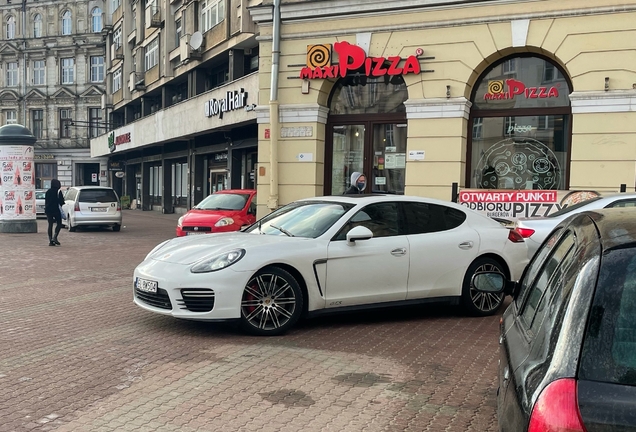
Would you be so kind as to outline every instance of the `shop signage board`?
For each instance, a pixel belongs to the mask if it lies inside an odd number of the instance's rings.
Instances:
[[[528,99],[536,99],[559,98],[559,91],[557,87],[546,87],[542,86],[536,87],[529,87],[521,81],[514,79],[507,79],[505,80],[492,80],[488,82],[488,91],[484,96],[484,100],[507,100],[514,99],[518,96]]]
[[[471,209],[484,214],[489,217],[514,221],[520,218],[545,217],[566,207],[591,198],[599,196],[599,192],[591,191],[543,190],[509,190],[475,189],[464,189],[459,191],[459,203]]]
[[[132,143],[132,136],[131,132],[123,133],[119,135],[115,135],[114,131],[108,136],[108,143],[109,149],[111,153],[115,151],[117,146],[124,144]]]
[[[33,163],[34,146],[12,145],[0,146],[0,220],[15,220],[36,219],[34,161]]]
[[[248,99],[248,93],[243,87],[240,90],[228,91],[225,98],[221,99],[211,99],[204,104],[204,109],[206,117],[212,117],[217,116],[222,120],[224,113],[248,107],[247,103]]]
[[[422,49],[417,49],[416,54],[403,58],[399,56],[379,57],[368,57],[362,47],[344,41],[333,43],[333,50],[338,56],[339,64],[332,64],[332,59],[334,55],[331,44],[309,45],[307,49],[307,65],[300,70],[300,79],[323,79],[345,77],[348,72],[354,72],[362,69],[364,74],[369,77],[394,76],[412,74],[418,74],[422,72],[418,56],[424,54]]]
[[[109,160],[108,163],[108,170],[113,171],[123,171],[125,166],[125,165],[124,161],[115,161]]]

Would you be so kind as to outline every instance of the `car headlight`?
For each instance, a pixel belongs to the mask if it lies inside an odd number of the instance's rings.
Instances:
[[[231,251],[211,257],[205,259],[192,266],[191,271],[193,273],[201,273],[212,272],[220,270],[230,266],[239,261],[245,254],[245,249],[236,249]]]
[[[178,220],[178,227],[181,227],[184,219],[185,217],[186,216],[181,216]]]
[[[161,248],[167,244],[171,239],[170,239],[161,243],[151,250],[147,255],[144,260],[146,260],[150,257]]]
[[[228,217],[223,217],[216,222],[214,226],[217,227],[223,227],[227,226],[232,225],[234,224],[234,220],[232,218]]]

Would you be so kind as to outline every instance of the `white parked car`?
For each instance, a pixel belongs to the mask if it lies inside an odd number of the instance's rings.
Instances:
[[[64,196],[65,202],[63,208],[67,216],[66,224],[70,232],[75,231],[78,226],[107,226],[112,227],[113,231],[120,231],[122,223],[122,218],[121,205],[117,194],[111,187],[89,186],[76,186],[68,189]]]
[[[567,207],[546,217],[532,218],[524,218],[520,219],[515,222],[514,228],[526,241],[528,248],[528,257],[531,259],[546,238],[555,227],[569,216],[589,210],[596,210],[605,208],[624,207],[636,207],[636,193],[624,193],[604,196],[598,196]]]
[[[208,321],[240,319],[245,330],[260,335],[280,334],[292,327],[301,316],[341,310],[437,301],[460,303],[473,315],[494,314],[503,301],[503,295],[480,294],[471,285],[472,275],[480,271],[499,271],[514,280],[519,278],[528,261],[526,244],[517,233],[482,215],[454,203],[407,196],[358,195],[321,197],[301,200],[280,208],[241,232],[173,238],[155,247],[134,271],[134,302],[143,309],[184,319]]]
[[[41,190],[37,189],[36,191],[35,189],[36,207],[36,217],[39,216],[45,216],[45,200],[46,190]]]

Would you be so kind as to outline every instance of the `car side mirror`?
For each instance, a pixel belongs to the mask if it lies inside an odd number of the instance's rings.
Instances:
[[[481,272],[473,275],[472,280],[472,286],[477,290],[484,293],[491,293],[498,294],[504,292],[507,284],[507,281],[504,275],[498,272]]]
[[[356,241],[367,240],[373,238],[373,233],[367,228],[363,226],[357,226],[350,230],[346,236],[348,245],[354,245]]]

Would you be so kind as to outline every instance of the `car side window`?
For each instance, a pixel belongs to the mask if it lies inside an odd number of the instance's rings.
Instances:
[[[404,213],[406,234],[412,235],[444,231],[456,228],[462,224],[466,219],[465,213],[459,210],[437,204],[406,202],[402,204]]]
[[[526,327],[532,331],[536,331],[537,325],[541,323],[543,317],[546,311],[546,306],[560,282],[566,269],[564,265],[569,261],[565,258],[574,251],[575,239],[573,233],[569,231],[563,237],[545,262],[531,288],[528,293],[527,298],[520,316]]]
[[[636,200],[620,200],[612,203],[605,207],[608,208],[616,208],[635,207],[636,205]]]
[[[561,234],[561,229],[557,228],[544,243],[543,247],[539,249],[539,250],[528,265],[520,282],[519,290],[516,296],[515,302],[518,310],[520,310],[523,303],[528,293],[530,287],[534,281],[539,271],[542,267],[547,257],[552,250]]]
[[[359,226],[363,226],[367,228],[372,232],[374,237],[384,237],[400,235],[398,216],[399,218],[398,203],[394,202],[382,202],[368,205],[353,215],[351,219],[349,220],[335,237],[334,240],[346,240],[346,234],[355,227]]]
[[[73,189],[70,189],[67,193],[65,197],[65,201],[66,200],[74,201],[76,197],[77,193],[77,190]]]

